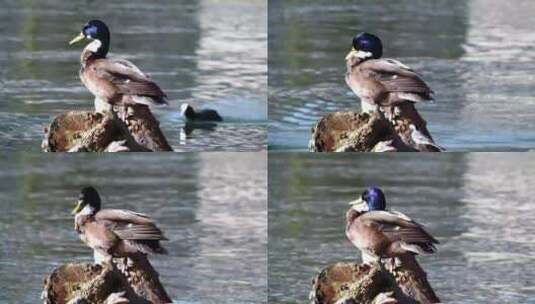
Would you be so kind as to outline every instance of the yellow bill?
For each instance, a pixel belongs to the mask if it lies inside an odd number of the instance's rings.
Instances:
[[[84,39],[85,37],[83,33],[80,33],[79,35],[72,39],[69,43],[69,45],[71,45],[80,41]]]
[[[349,204],[353,210],[355,210],[359,212],[365,212],[369,211],[368,203],[361,198],[358,199],[350,202],[349,203]]]
[[[349,205],[353,206],[354,205],[358,205],[364,203],[364,200],[361,198],[359,198],[353,201],[349,202]]]
[[[83,206],[83,201],[79,200],[76,205],[74,209],[73,208],[72,213],[73,215],[78,213],[79,212],[83,209],[82,204]]]
[[[345,58],[345,60],[347,60],[353,57],[357,56],[358,51],[353,47],[352,48],[350,52],[349,52]]]

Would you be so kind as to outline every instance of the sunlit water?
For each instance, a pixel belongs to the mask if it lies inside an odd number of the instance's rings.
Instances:
[[[437,254],[418,258],[428,275],[428,279],[442,301],[448,303],[531,303],[535,294],[535,279],[531,270],[535,267],[535,225],[535,207],[532,201],[535,191],[532,186],[535,181],[535,156],[527,154],[457,154],[434,156],[429,154],[414,156],[406,154],[401,156],[333,155],[319,157],[307,154],[286,154],[274,153],[269,156],[269,226],[268,278],[270,303],[305,303],[313,276],[326,265],[337,262],[360,261],[360,252],[345,238],[345,215],[349,201],[356,199],[366,186],[375,185],[382,187],[386,193],[388,207],[402,212],[423,224],[440,242]]]
[[[170,251],[168,256],[152,256],[151,260],[160,277],[162,283],[175,303],[263,303],[267,297],[267,226],[266,153],[219,153],[97,156],[90,155],[4,154],[0,156],[0,276],[0,303],[38,303],[44,278],[56,267],[69,262],[92,262],[92,252],[79,239],[73,228],[73,218],[70,212],[82,186],[92,184],[100,191],[104,208],[122,208],[150,214],[156,221],[170,240],[162,244]]]
[[[249,1],[239,0],[221,1],[211,0],[185,1],[61,1],[57,0],[39,1],[35,0],[23,1],[0,1],[0,42],[0,143],[2,150],[39,150],[44,128],[55,115],[70,110],[90,110],[93,106],[93,97],[78,79],[79,57],[84,45],[68,46],[68,41],[78,33],[85,22],[95,18],[105,21],[111,29],[111,45],[110,56],[130,60],[153,78],[169,96],[170,107],[154,109],[166,137],[176,151],[206,150],[261,150],[266,149],[267,89],[267,3],[262,0]],[[211,128],[197,129],[185,136],[180,137],[185,125],[179,113],[180,103],[188,102],[196,108],[212,108],[220,113],[225,120]]]
[[[439,1],[408,0],[400,1],[322,1],[302,3],[298,1],[271,1],[269,8],[269,114],[270,122],[269,149],[306,150],[312,125],[323,115],[337,110],[359,110],[359,100],[344,83],[345,63],[344,58],[351,46],[352,37],[361,30],[378,34],[383,40],[385,57],[395,58],[417,70],[436,93],[436,102],[416,106],[428,123],[429,130],[439,144],[453,151],[484,151],[525,150],[535,147],[535,36],[533,29],[535,22],[535,2],[528,0],[510,2],[497,0]]]

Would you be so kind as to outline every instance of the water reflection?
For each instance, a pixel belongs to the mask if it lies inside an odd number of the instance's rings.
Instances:
[[[212,0],[147,2],[143,1],[96,2],[90,1],[2,1],[0,40],[4,41],[0,53],[1,86],[0,95],[0,135],[4,149],[38,150],[43,128],[57,114],[68,110],[91,109],[93,96],[82,86],[78,78],[80,47],[69,47],[66,42],[80,30],[80,26],[89,19],[98,18],[107,22],[112,30],[110,55],[131,60],[154,79],[170,97],[170,107],[155,110],[164,132],[173,147],[178,150],[260,150],[266,147],[267,92],[267,45],[266,39],[267,2],[259,0],[245,2],[237,0],[221,2]],[[230,124],[221,124],[221,129],[226,130],[226,136],[203,138],[204,146],[182,146],[176,136],[171,136],[184,124],[177,110],[183,101],[198,107],[208,106],[218,110]],[[234,129],[247,129],[252,126],[261,136],[243,137],[248,134],[234,134]],[[240,12],[240,18],[233,18],[229,11]],[[233,147],[226,148],[229,141]]]
[[[419,110],[429,123],[429,127],[437,142],[450,150],[525,150],[533,147],[534,138],[532,118],[535,114],[532,95],[533,43],[535,39],[531,30],[535,18],[531,12],[534,4],[528,0],[517,1],[514,5],[497,1],[361,1],[354,3],[343,1],[317,1],[303,5],[298,1],[270,1],[269,51],[270,113],[271,124],[269,138],[270,149],[306,150],[310,128],[321,116],[334,111],[358,108],[357,99],[344,83],[345,66],[343,59],[350,46],[351,38],[357,31],[368,31],[376,33],[383,39],[386,57],[396,58],[420,72],[436,93],[436,103],[420,105]]]
[[[181,129],[180,134],[180,142],[183,146],[187,144],[187,140],[193,138],[192,134],[195,129],[211,132],[215,131],[216,127],[217,127],[217,123],[205,122],[200,123],[190,122],[186,122],[183,128]]]
[[[267,268],[266,155],[261,153],[218,154],[185,154],[114,156],[27,154],[6,154],[1,156],[0,191],[0,233],[3,237],[0,249],[0,303],[38,303],[43,279],[54,267],[67,262],[92,260],[92,252],[80,242],[74,232],[70,212],[81,186],[93,184],[101,194],[105,208],[124,208],[153,215],[170,240],[164,243],[170,256],[156,256],[151,259],[161,276],[162,282],[176,303],[217,303],[222,298],[238,303],[258,303],[266,300]]]
[[[418,155],[374,156],[364,155],[332,155],[286,154],[276,153],[269,157],[269,300],[273,303],[304,302],[310,289],[312,277],[325,265],[338,261],[360,261],[360,254],[346,239],[344,233],[344,215],[349,201],[355,198],[364,187],[376,184],[385,190],[390,208],[401,211],[424,224],[440,241],[437,254],[418,258],[429,275],[429,280],[443,302],[480,303],[526,302],[535,294],[533,278],[528,270],[535,265],[532,253],[535,249],[533,221],[534,208],[529,199],[535,194],[529,187],[535,180],[532,165],[534,159],[531,155],[488,154]]]

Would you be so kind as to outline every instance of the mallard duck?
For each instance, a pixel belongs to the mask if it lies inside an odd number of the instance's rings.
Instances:
[[[99,263],[107,261],[114,257],[128,257],[140,254],[166,254],[167,252],[160,244],[160,240],[167,240],[154,221],[147,215],[127,210],[115,209],[101,209],[101,200],[99,195],[95,188],[91,187],[86,187],[81,190],[78,201],[73,211],[75,228],[81,239],[85,244],[94,250],[95,262]]]
[[[126,60],[106,58],[110,45],[110,32],[106,24],[99,20],[92,20],[83,26],[81,33],[68,43],[71,45],[85,39],[92,41],[83,49],[81,56],[81,68],[79,74],[82,82],[86,87],[95,97],[95,107],[97,112],[111,111],[114,104],[115,105],[141,104],[152,105],[168,104],[165,99],[166,95],[151,79],[132,63]]]
[[[224,120],[222,118],[217,112],[217,111],[210,109],[204,109],[197,111],[194,110],[193,107],[186,103],[185,103],[181,105],[181,115],[188,121],[215,121],[219,122]]]
[[[376,111],[381,107],[389,107],[391,111],[389,119],[391,119],[397,110],[396,105],[405,102],[418,102],[429,101],[433,99],[433,92],[417,73],[407,66],[396,60],[382,58],[383,48],[381,40],[377,36],[367,33],[360,33],[354,37],[351,50],[346,57],[347,70],[345,79],[347,84],[351,89],[361,100],[361,107],[363,112],[371,112]]]
[[[351,207],[346,214],[346,235],[353,245],[355,246],[362,252],[363,262],[368,263],[378,262],[384,258],[413,258],[414,255],[423,254],[430,254],[436,251],[435,244],[440,243],[424,229],[423,226],[402,213],[394,211],[386,211],[386,201],[385,196],[382,190],[376,187],[370,187],[363,192],[360,198],[350,203]]]

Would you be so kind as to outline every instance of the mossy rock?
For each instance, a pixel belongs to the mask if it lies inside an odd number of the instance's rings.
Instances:
[[[382,265],[376,264],[372,265],[353,263],[336,263],[326,267],[317,274],[313,280],[312,290],[309,297],[311,304],[330,304],[353,303],[373,304],[398,303],[438,303],[439,301],[431,287],[427,281],[425,273],[419,269],[412,269],[413,265],[409,266],[404,269],[398,269],[394,272],[387,271]]]

